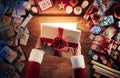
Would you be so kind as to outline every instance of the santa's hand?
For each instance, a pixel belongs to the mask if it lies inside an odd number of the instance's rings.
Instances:
[[[43,50],[36,49],[32,49],[32,50],[29,57],[29,61],[37,62],[37,63],[41,64],[45,53]]]
[[[81,47],[80,43],[78,43],[78,47],[76,49],[74,56],[72,56],[70,60],[71,60],[72,66],[74,69],[81,68],[85,68],[84,56],[81,54]]]
[[[46,44],[46,43],[41,41],[40,36],[39,36],[36,43],[35,48],[40,49],[42,49]]]

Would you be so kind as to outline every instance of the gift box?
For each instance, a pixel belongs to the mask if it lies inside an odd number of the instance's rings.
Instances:
[[[112,25],[114,23],[114,19],[112,15],[108,15],[110,16],[105,16],[100,18],[100,26],[105,26]]]
[[[52,7],[53,5],[53,1],[51,0],[34,0],[36,5],[37,5],[39,11],[42,12]]]
[[[110,26],[101,34],[104,36],[109,39],[110,39],[114,36],[117,31],[117,30],[114,26]]]
[[[0,57],[1,57],[7,60],[9,63],[13,63],[13,62],[16,58],[18,54],[16,53],[18,52],[16,52],[7,46],[3,47],[0,51]]]
[[[68,41],[68,46],[73,47],[75,47],[75,49],[78,45],[78,43],[80,40],[81,31],[76,29],[76,23],[42,23],[41,26],[41,40],[48,43],[53,43],[54,39],[59,36],[60,37],[66,41],[67,43]]]
[[[99,52],[103,52],[104,48],[108,45],[106,45],[107,41],[106,43],[106,38],[105,37],[101,35],[97,35],[97,37],[96,35],[92,43],[91,48],[93,50]]]

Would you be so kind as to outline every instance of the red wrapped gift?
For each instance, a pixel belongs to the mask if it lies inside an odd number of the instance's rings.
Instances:
[[[106,46],[107,42],[105,37],[101,35],[97,35],[97,37],[96,35],[92,43],[91,48],[92,49],[98,52],[103,52],[104,49],[107,45]]]
[[[60,37],[59,38],[61,37],[61,39],[64,39],[62,40],[68,42],[68,46],[71,47],[77,48],[75,47],[77,47],[80,40],[80,37],[81,31],[76,29],[76,24],[74,23],[42,23],[41,26],[41,39],[43,42],[52,43],[53,43],[53,42],[56,37]]]

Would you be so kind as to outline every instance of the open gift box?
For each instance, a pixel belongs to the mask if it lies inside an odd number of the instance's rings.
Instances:
[[[68,42],[68,46],[71,47],[77,48],[75,47],[77,47],[80,40],[81,31],[79,30],[77,30],[77,28],[76,23],[41,23],[41,41],[49,43],[53,43],[54,39],[59,36],[66,40]]]

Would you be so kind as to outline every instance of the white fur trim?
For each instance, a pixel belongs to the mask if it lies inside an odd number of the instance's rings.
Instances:
[[[84,56],[82,55],[75,55],[77,56],[72,56],[71,58],[72,68],[76,69],[77,68],[85,68]]]
[[[32,50],[30,54],[29,61],[33,61],[38,63],[41,64],[43,59],[44,53],[44,51],[37,49],[32,49]]]

